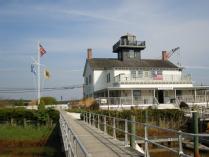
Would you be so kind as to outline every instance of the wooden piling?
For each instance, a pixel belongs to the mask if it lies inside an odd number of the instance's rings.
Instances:
[[[194,134],[198,134],[198,113],[199,112],[195,111],[192,113],[193,119],[193,132]],[[193,153],[194,151],[194,157],[200,157],[199,150],[199,137],[198,136],[194,136],[194,148]]]

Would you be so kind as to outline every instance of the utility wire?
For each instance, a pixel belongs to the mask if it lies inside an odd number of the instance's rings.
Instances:
[[[0,93],[22,93],[33,92],[37,92],[37,89],[35,88],[1,88],[0,91]],[[43,92],[53,91],[62,90],[69,90],[77,88],[81,88],[84,86],[81,84],[77,85],[68,86],[58,87],[44,88],[40,91]]]

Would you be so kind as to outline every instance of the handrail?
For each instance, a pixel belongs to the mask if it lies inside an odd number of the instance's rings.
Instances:
[[[117,131],[124,133],[125,137],[126,137],[124,143],[126,146],[128,142],[126,141],[128,140],[127,136],[135,136],[136,138],[144,140],[144,141],[149,143],[160,147],[166,149],[175,153],[177,153],[182,156],[189,157],[191,156],[189,155],[188,155],[183,152],[182,145],[183,140],[182,136],[187,137],[190,139],[197,136],[200,137],[209,137],[209,134],[198,134],[183,132],[182,131],[168,128],[164,128],[154,125],[146,123],[138,122],[133,121],[121,118],[109,116],[107,115],[94,113],[88,112],[83,112],[84,116],[84,120],[90,124],[96,126],[94,127],[99,126],[98,129],[101,129],[100,125],[103,125],[103,131],[106,132],[107,128],[105,127],[111,127],[113,131],[112,130],[113,134],[112,136],[115,138],[118,138],[113,136],[117,135],[116,134],[116,130]],[[162,131],[166,131],[172,133],[172,135],[178,136],[179,142],[179,149],[173,149],[170,147],[166,146],[154,141],[151,140],[153,139],[148,139],[148,135],[144,137],[142,136],[136,135],[128,131],[128,130],[126,127],[128,126],[128,122],[129,123],[139,126],[138,125],[143,127],[152,128],[158,129]],[[116,122],[120,122],[124,123],[125,128],[124,129],[119,127],[117,127]],[[95,116],[97,117],[95,120]],[[102,119],[103,121],[103,122],[101,121]],[[108,117],[108,122],[107,120]],[[145,152],[147,151],[146,149]]]
[[[73,140],[76,140],[78,144],[81,149],[81,150],[84,154],[85,157],[91,157],[91,155],[84,146],[81,142],[78,136],[77,135],[72,129],[69,125],[63,113],[63,111],[60,111],[60,127],[62,132],[63,142],[65,147],[68,148],[68,146],[72,147],[70,148],[70,152],[67,152],[69,153],[65,155],[68,157],[68,154],[70,154],[69,156],[71,157],[72,153],[74,157],[75,156],[76,156],[78,155],[73,153],[75,153],[75,150],[71,150],[73,149],[73,146],[71,145],[69,140],[71,139],[68,139],[70,135],[69,136],[70,132],[73,137]],[[66,135],[64,135],[64,131],[63,129],[66,129],[66,128],[66,127],[63,128],[62,124],[64,124],[64,126],[67,126],[67,132],[66,131],[66,130],[65,131]],[[66,141],[69,143],[64,142],[64,140],[68,140]],[[67,139],[65,139],[65,137],[63,136],[67,136]],[[74,142],[73,144],[75,144]]]
[[[209,137],[209,134],[197,134],[189,133],[181,131],[176,130],[174,129],[164,128],[154,125],[153,125],[146,123],[138,122],[134,122],[142,125],[146,125],[146,126],[155,128],[164,130],[165,131],[171,131],[171,132],[179,134],[179,132],[184,135],[191,136],[198,136],[203,137],[201,136],[208,137]],[[94,115],[99,115],[100,117],[103,116],[113,119],[114,118],[118,120],[123,121],[127,120],[128,122],[133,123],[131,120],[121,118],[109,116],[107,115],[94,113],[88,112],[82,112],[85,113],[90,113]]]

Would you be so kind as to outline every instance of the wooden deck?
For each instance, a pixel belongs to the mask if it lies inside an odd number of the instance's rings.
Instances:
[[[143,155],[129,147],[125,147],[123,142],[122,142],[118,140],[114,139],[108,135],[103,133],[95,128],[90,127],[89,125],[78,119],[78,117],[77,117],[72,114],[62,111],[65,118],[69,124],[70,126],[76,134],[79,139],[84,146],[91,155],[93,157],[138,157],[143,156]]]

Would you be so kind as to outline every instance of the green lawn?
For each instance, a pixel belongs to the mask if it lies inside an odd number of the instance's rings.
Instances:
[[[31,126],[21,127],[23,126],[16,126],[4,125],[0,125],[0,140],[41,140],[39,139],[43,140],[47,139],[51,133],[53,129],[53,127],[49,127],[43,126],[39,127]]]

